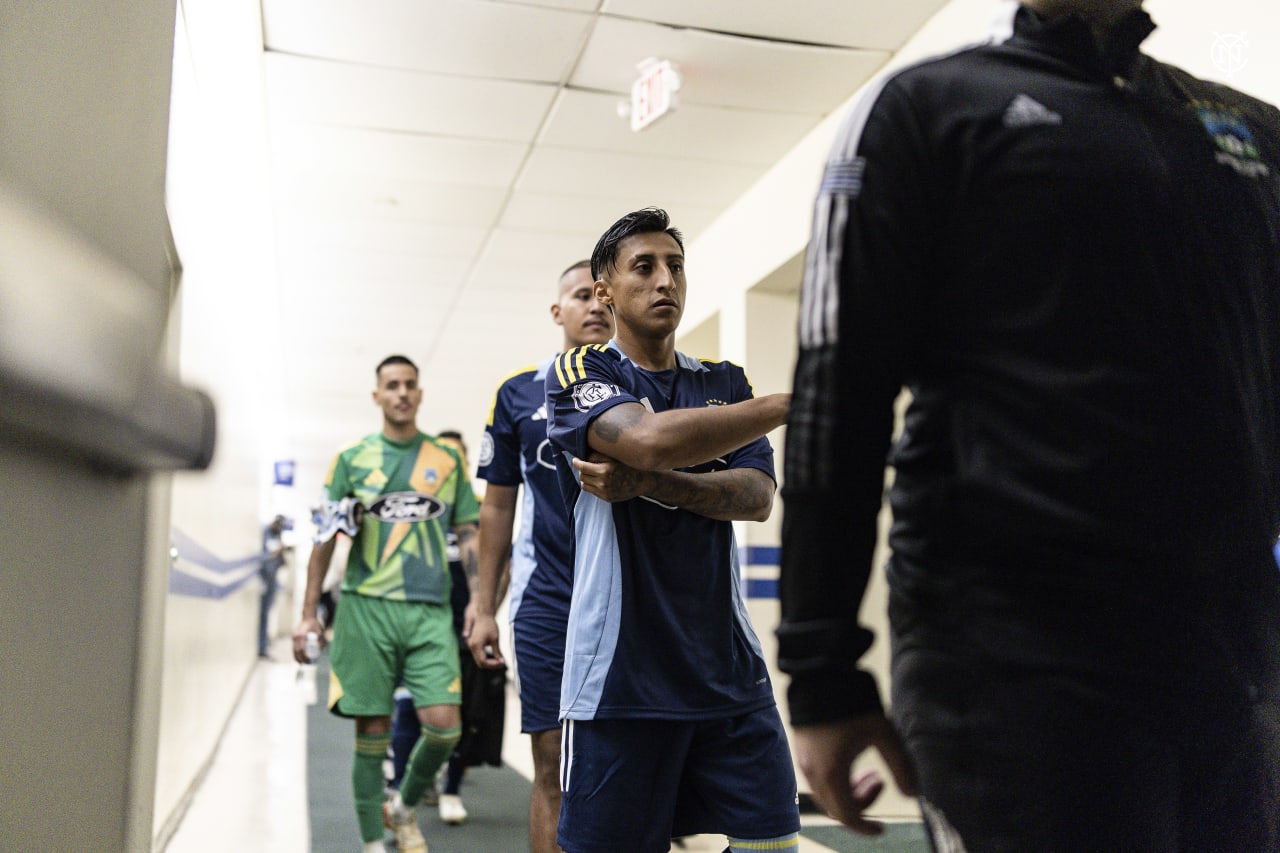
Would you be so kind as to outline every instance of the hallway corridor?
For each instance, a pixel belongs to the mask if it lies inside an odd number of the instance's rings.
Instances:
[[[355,853],[360,849],[349,789],[349,722],[330,716],[323,708],[326,672],[323,659],[316,669],[316,693],[312,694],[307,671],[291,661],[287,637],[274,642],[271,661],[260,661],[254,668],[213,759],[165,849],[169,853]],[[433,853],[519,853],[527,849],[526,819],[531,768],[527,737],[519,733],[519,704],[509,685],[503,768],[471,768],[461,791],[471,817],[460,828],[441,824],[433,806],[419,806],[419,820]],[[878,840],[855,837],[824,817],[804,815],[800,853],[848,853],[866,851],[885,853],[924,853],[927,849],[918,824],[898,824]],[[687,853],[720,853],[726,844],[722,836],[698,836],[673,849]],[[317,705],[307,704],[315,694]]]

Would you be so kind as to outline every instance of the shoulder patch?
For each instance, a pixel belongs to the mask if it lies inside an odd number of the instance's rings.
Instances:
[[[615,386],[600,381],[588,381],[573,387],[572,396],[576,408],[582,412],[586,412],[595,406],[619,394],[619,389]]]

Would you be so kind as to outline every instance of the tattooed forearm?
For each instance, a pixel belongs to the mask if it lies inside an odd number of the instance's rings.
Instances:
[[[626,430],[638,423],[644,418],[645,412],[639,405],[620,405],[611,409],[599,417],[592,425],[592,435],[608,445],[616,444]]]
[[[615,471],[610,484],[612,492],[620,499],[628,499],[637,495],[650,495],[655,485],[655,479],[660,476],[651,472],[647,472],[620,465]]]
[[[654,476],[654,486],[645,492],[647,497],[708,517],[723,520],[764,520],[770,515],[775,484],[765,473],[755,469],[734,469],[703,474],[690,474],[678,472],[665,472]]]

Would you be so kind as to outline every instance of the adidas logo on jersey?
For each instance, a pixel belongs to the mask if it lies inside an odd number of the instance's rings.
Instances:
[[[1019,128],[1040,125],[1060,125],[1063,121],[1062,116],[1050,110],[1042,104],[1025,94],[1019,94],[1009,105],[1003,115],[1003,124],[1010,128]]]
[[[542,403],[538,408],[530,417],[534,421],[547,420],[547,413],[546,404]]]

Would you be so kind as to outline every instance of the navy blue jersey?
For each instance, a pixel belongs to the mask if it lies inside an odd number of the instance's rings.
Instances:
[[[756,635],[750,626],[741,594],[737,548],[731,522],[715,520],[642,497],[611,504],[581,490],[570,457],[589,457],[588,429],[593,419],[619,403],[639,403],[652,411],[731,404],[753,396],[742,368],[727,362],[702,362],[677,352],[678,367],[657,373],[639,368],[612,343],[573,349],[557,359],[546,380],[550,440],[557,452],[555,463],[571,518],[574,574],[561,693],[562,719],[629,718],[706,719],[746,712],[773,703],[772,689]],[[773,449],[763,437],[719,459],[683,471],[698,473],[737,468],[757,468],[773,477]]]
[[[553,360],[549,359],[535,367],[527,367],[509,376],[497,389],[481,446],[478,477],[493,485],[524,486],[519,523],[513,546],[510,586],[509,615],[513,621],[521,615],[555,615],[566,619],[569,610],[572,560],[567,512],[559,487],[552,452],[547,437],[547,418],[545,396],[545,375]]]

